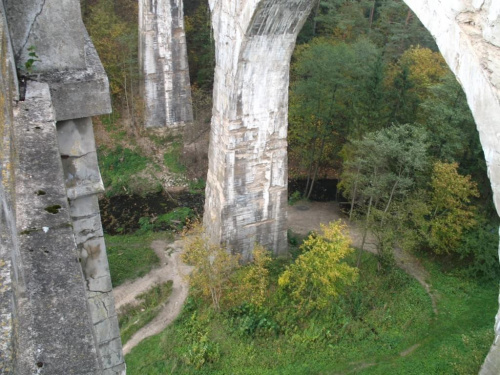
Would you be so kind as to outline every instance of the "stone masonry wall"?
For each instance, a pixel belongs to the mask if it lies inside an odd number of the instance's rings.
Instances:
[[[286,127],[288,63],[296,32],[314,1],[258,0],[221,1],[210,0],[216,47],[216,69],[214,89],[214,100],[204,222],[214,242],[221,242],[248,257],[254,240],[264,244],[279,254],[286,249],[285,235],[286,223],[285,210],[286,198]],[[496,0],[405,0],[435,38],[444,57],[464,89],[478,129],[494,194],[494,203],[500,213],[500,2]],[[500,312],[495,323],[496,338],[480,374],[500,374]]]
[[[183,15],[183,0],[139,0],[139,25],[140,35],[139,58],[143,75],[143,92],[145,104],[145,111],[144,120],[146,128],[179,128],[185,124],[193,121],[189,73]]]

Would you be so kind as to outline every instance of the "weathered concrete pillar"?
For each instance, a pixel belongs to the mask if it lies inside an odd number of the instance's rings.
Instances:
[[[15,373],[86,374],[125,375],[125,367],[113,297],[104,241],[96,195],[104,190],[98,168],[92,128],[91,116],[111,112],[108,80],[94,48],[81,21],[79,0],[3,0],[17,65],[28,76],[26,91],[26,101],[12,104],[15,123],[13,139],[17,149],[14,165],[16,192],[13,197],[17,230],[9,237],[13,243],[11,276],[13,293],[12,313],[15,321],[13,340],[16,344],[12,365]],[[24,66],[32,45],[38,57],[30,70]],[[2,70],[2,81],[6,73]]]
[[[190,83],[183,15],[183,0],[139,0],[139,30],[140,34],[139,57],[143,79],[143,84],[142,88],[145,105],[144,123],[146,128],[179,128],[185,124],[193,121]]]
[[[14,134],[17,155],[15,169],[16,194],[15,199],[18,252],[13,258],[15,271],[13,275],[15,316],[13,374],[33,374],[42,373],[62,375],[69,374],[101,374],[102,367],[92,323],[80,266],[78,260],[58,147],[55,117],[47,84],[29,81],[27,89],[26,99],[16,107]]]
[[[204,223],[213,241],[223,243],[236,252],[242,253],[244,258],[248,258],[255,242],[262,244],[277,254],[284,254],[287,250],[286,222],[287,188],[287,123],[289,66],[297,35],[315,3],[311,0],[260,0],[234,1],[212,0],[210,4],[216,51],[216,66],[214,88],[214,101],[209,154],[209,168],[207,181]]]
[[[61,121],[57,122],[57,130],[59,149],[62,161],[67,196],[69,200],[69,212],[71,219],[79,257],[86,283],[87,296],[92,320],[103,368],[103,374],[120,374],[124,369],[124,361],[121,349],[120,333],[115,308],[108,262],[104,240],[97,195],[105,191],[99,171],[91,117],[84,118]]]

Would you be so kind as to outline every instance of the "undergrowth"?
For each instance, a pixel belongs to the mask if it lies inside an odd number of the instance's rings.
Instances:
[[[132,150],[119,146],[112,150],[102,147],[98,149],[99,157],[99,166],[104,184],[107,188],[106,195],[111,196],[123,194],[137,194],[143,196],[148,194],[160,192],[162,188],[160,181],[155,180],[154,176],[153,169],[158,168],[152,160]]]
[[[364,253],[362,259],[359,282],[350,288],[338,299],[330,303],[325,309],[302,316],[293,308],[288,297],[271,288],[272,292],[264,306],[258,307],[246,303],[217,314],[200,301],[191,298],[177,321],[160,334],[144,341],[126,357],[129,374],[295,374],[315,374],[356,372],[366,374],[476,374],[493,339],[493,323],[496,307],[496,287],[494,283],[486,284],[454,274],[444,274],[431,263],[425,265],[431,272],[431,284],[438,298],[439,315],[434,315],[430,299],[419,283],[397,268],[384,273],[378,272],[375,256]],[[275,281],[289,261],[280,259],[270,265],[270,275]],[[413,347],[414,351],[404,352]]]
[[[195,212],[188,207],[180,207],[175,209],[165,214],[163,214],[153,219],[148,217],[140,217],[139,222],[140,228],[137,233],[141,234],[146,233],[150,231],[160,231],[171,230],[175,232],[181,231],[187,223],[187,222],[195,217]]]
[[[172,239],[172,234],[163,232],[154,234],[148,232],[144,234],[123,235],[115,236],[105,235],[110,270],[113,287],[117,286],[128,280],[132,280],[144,276],[155,266],[159,264],[159,259],[149,245],[151,241],[157,238]]]
[[[174,173],[181,174],[186,172],[186,168],[181,161],[182,157],[182,143],[178,141],[174,141],[168,146],[167,151],[164,155],[164,162],[165,166],[169,169],[169,171]]]
[[[122,344],[125,344],[136,332],[154,319],[158,314],[171,295],[173,282],[170,280],[166,283],[154,286],[145,292],[137,296],[136,299],[141,302],[138,304],[129,304],[122,307],[119,314],[119,322]]]

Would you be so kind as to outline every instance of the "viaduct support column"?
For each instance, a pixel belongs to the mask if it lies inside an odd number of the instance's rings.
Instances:
[[[255,241],[261,244],[277,255],[287,253],[286,219],[287,193],[287,123],[289,66],[297,35],[315,3],[310,0],[250,0],[234,1],[212,0],[210,4],[216,49],[216,64],[214,88],[214,102],[210,142],[204,223],[213,242],[226,244],[232,251],[242,254],[244,259],[249,259]]]
[[[172,129],[181,127],[185,124],[193,121],[189,73],[184,25],[183,0],[139,0],[139,30],[140,34],[139,57],[143,79],[143,93],[145,104],[144,122],[146,128],[168,128]]]

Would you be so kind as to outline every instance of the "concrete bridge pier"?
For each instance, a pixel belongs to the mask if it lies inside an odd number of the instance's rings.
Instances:
[[[210,4],[216,51],[216,63],[213,112],[209,152],[209,168],[207,182],[204,222],[212,241],[227,245],[231,250],[242,254],[244,259],[249,259],[255,242],[262,244],[277,255],[287,253],[287,220],[286,216],[287,194],[287,125],[289,66],[297,35],[315,3],[310,0],[282,0],[234,1],[212,0]]]
[[[184,24],[183,0],[139,0],[139,60],[143,76],[142,83],[142,89],[145,109],[144,124],[145,128],[168,129],[178,129],[193,121],[190,81]]]

